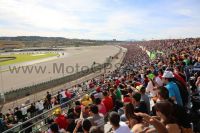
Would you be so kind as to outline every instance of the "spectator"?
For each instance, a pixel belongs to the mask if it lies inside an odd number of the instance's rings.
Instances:
[[[3,115],[4,114],[0,113],[0,132],[2,132],[6,130],[8,128],[4,120]]]
[[[113,111],[119,112],[117,113],[121,116],[124,112],[123,106],[123,102],[119,100],[115,100],[117,101],[114,103],[116,103],[113,109]]]
[[[123,98],[123,102],[126,103],[132,103],[132,98],[129,96],[131,95],[125,94]]]
[[[46,97],[49,102],[51,101],[51,95],[48,91]]]
[[[84,119],[82,123],[82,128],[84,132],[85,133],[89,133],[90,129],[92,126],[92,125],[88,119]]]
[[[169,96],[173,101],[174,99],[174,102],[182,106],[183,105],[182,100],[178,86],[177,87],[176,83],[173,82],[173,77],[174,79],[173,73],[170,71],[165,71],[163,75],[163,82],[167,85],[165,86],[168,90],[169,92]]]
[[[44,108],[44,104],[42,100],[35,103],[37,104],[35,106],[38,111],[38,114],[41,114],[43,112]]]
[[[111,96],[113,103],[114,106],[115,104],[116,98],[116,94],[113,92],[116,91],[112,88],[110,88],[109,93],[110,97]]]
[[[89,133],[90,129],[92,126],[91,122],[87,119],[82,120],[81,118],[80,121],[79,119],[73,132],[73,133],[77,133],[79,128],[82,127],[83,133]]]
[[[60,93],[61,95],[61,99],[60,103],[62,104],[66,102],[67,101],[67,97],[64,90],[62,89]]]
[[[86,94],[86,96],[85,94],[81,100],[81,104],[85,106],[87,106],[92,103],[92,99],[90,98],[88,94]]]
[[[104,131],[100,128],[96,126],[92,126],[89,132],[90,133],[104,133]]]
[[[58,104],[57,99],[56,97],[52,97],[51,99],[51,103],[50,103],[52,107],[56,106]]]
[[[23,119],[24,122],[24,120],[27,116],[27,106],[26,108],[25,104],[22,104],[21,110]]]
[[[15,112],[11,109],[8,109],[8,114],[13,115],[14,113]]]
[[[15,110],[14,114],[17,118],[18,121],[22,121],[23,117],[21,109],[20,111],[18,107],[16,107]]]
[[[124,111],[125,109],[125,114],[126,118],[128,121],[129,128],[132,130],[132,129],[136,124],[140,124],[142,122],[142,118],[138,116],[137,116],[133,113],[136,113],[134,111],[134,107],[132,103],[127,103],[129,104],[125,104],[125,108]]]
[[[109,119],[110,123],[111,124],[114,131],[114,133],[130,133],[131,132],[129,128],[125,123],[121,122],[120,123],[120,118],[119,114],[115,112],[111,112],[109,115]]]
[[[49,133],[59,133],[59,129],[58,124],[54,123],[53,122],[50,126],[48,131],[46,132]]]
[[[135,108],[135,112],[139,112],[148,113],[147,105],[146,105],[144,101],[141,101],[141,94],[139,93],[135,93],[133,96],[133,104]]]
[[[101,91],[101,87],[99,85],[96,89],[96,93],[94,95],[95,98],[98,98],[102,99],[103,97],[103,95]]]
[[[144,124],[138,124],[133,127],[132,131],[135,133],[147,132],[149,133],[153,132],[162,133],[169,133],[164,124],[158,120],[154,117],[152,117],[144,113],[136,113],[136,115],[143,118],[144,122],[148,123],[146,124],[151,124],[147,127],[145,127]],[[151,127],[152,126],[154,127]]]
[[[52,107],[51,102],[51,98],[52,98],[50,93],[47,91],[46,99],[47,101],[46,100],[47,105],[46,103],[47,107],[47,109],[53,108]]]
[[[100,113],[104,115],[106,115],[107,112],[106,109],[105,105],[102,103],[100,98],[96,98],[95,101],[95,103],[98,107],[99,113]]]
[[[172,104],[166,101],[161,101],[163,102],[159,102],[155,104],[156,115],[160,117],[161,118],[161,122],[165,125],[169,133],[173,133],[171,132],[177,133],[181,133],[181,130],[179,126],[176,122],[176,120],[173,116],[172,114],[173,110],[173,108]]]
[[[146,93],[149,93],[151,97],[152,97],[154,101],[156,100],[156,96],[157,92],[155,88],[156,87],[154,81],[155,75],[151,73],[148,75],[148,77],[149,81],[146,88]]]
[[[56,98],[59,104],[61,103],[61,102],[62,94],[61,96],[60,91],[58,91]]]
[[[28,108],[27,112],[29,112],[31,117],[34,117],[36,115],[36,111],[35,104],[33,103],[30,104],[32,105]]]
[[[165,88],[167,87],[159,87],[158,90],[158,97],[157,102],[162,101],[169,99],[169,91]]]
[[[145,94],[146,91],[144,86],[142,86],[140,90],[141,98],[141,100],[145,102],[147,108],[147,112],[150,113],[150,101],[149,97]]]
[[[119,89],[117,85],[114,85],[115,95],[116,95],[116,99],[121,100],[122,98],[122,96],[120,88]]]
[[[56,117],[54,120],[56,124],[57,124],[60,129],[62,129],[62,128],[66,130],[69,124],[68,121],[65,116],[61,114],[61,109],[59,108],[57,108],[53,113]]]
[[[82,106],[78,105],[76,106],[75,106],[74,110],[74,114],[73,115],[74,119],[76,119],[80,118],[81,112],[81,107]]]
[[[85,106],[87,107],[82,107],[82,112],[83,118],[88,118],[90,115],[90,110],[89,106]]]
[[[198,91],[200,91],[200,75],[197,79],[196,83],[195,84],[197,88]]]
[[[67,100],[71,99],[72,97],[72,93],[67,89],[66,88],[65,93]]]
[[[52,107],[51,102],[49,102],[47,98],[44,100],[44,108],[46,109],[50,109]]]
[[[108,112],[112,110],[113,108],[113,101],[111,97],[109,95],[108,97],[108,92],[106,91],[103,92],[103,97],[102,102],[105,106],[106,108],[106,112]]]
[[[160,77],[161,73],[160,74],[160,75],[157,73],[156,72],[154,80],[156,85],[159,86],[163,86],[163,83],[161,75]]]
[[[88,119],[88,121],[89,119],[92,124],[92,126],[96,126],[101,128],[103,131],[104,127],[104,118],[102,114],[99,114],[98,106],[94,105],[91,105],[90,107],[90,111],[91,115]]]

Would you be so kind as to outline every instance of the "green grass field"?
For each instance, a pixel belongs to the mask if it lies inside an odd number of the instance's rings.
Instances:
[[[0,66],[10,65],[13,64],[25,62],[36,60],[45,58],[49,57],[58,56],[58,54],[56,53],[44,53],[40,54],[18,54],[4,55],[0,55],[0,57],[16,57],[16,59],[12,60],[11,60],[0,62]]]

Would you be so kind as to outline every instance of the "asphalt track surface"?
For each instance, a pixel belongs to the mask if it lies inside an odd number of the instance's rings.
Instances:
[[[0,84],[1,92],[5,92],[28,86],[58,78],[75,73],[78,71],[84,70],[87,68],[92,66],[94,62],[99,63],[104,63],[109,56],[112,56],[116,54],[119,50],[119,48],[114,46],[106,45],[105,46],[101,46],[81,47],[70,47],[65,49],[65,53],[68,55],[63,57],[58,57],[52,60],[48,60],[41,62],[40,62],[33,64],[31,62],[27,62],[27,64],[31,64],[32,65],[28,65],[28,69],[33,71],[24,71],[26,69],[27,70],[27,66],[23,67],[25,68],[23,71],[22,66],[19,70],[19,72],[14,71],[16,72],[7,71],[1,72]],[[39,68],[43,68],[42,69],[38,72]]]

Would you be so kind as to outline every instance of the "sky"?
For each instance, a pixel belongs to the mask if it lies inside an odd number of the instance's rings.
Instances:
[[[146,39],[146,40],[153,39],[165,39],[195,37],[200,37],[200,0],[0,0],[0,36],[38,36],[61,37],[71,38],[88,39],[108,40],[112,39],[123,40],[128,40],[133,39],[137,40]]]

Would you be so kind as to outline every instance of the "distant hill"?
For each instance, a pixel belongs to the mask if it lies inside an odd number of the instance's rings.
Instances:
[[[20,36],[16,37],[0,37],[0,41],[7,41],[11,42],[13,41],[24,44],[25,47],[49,47],[66,46],[80,46],[84,45],[87,46],[96,45],[113,44],[118,44],[122,42],[120,41],[115,41],[111,40],[109,41],[105,40],[99,41],[101,40],[97,40],[79,39],[69,39],[61,37],[49,37],[31,36]]]
[[[0,49],[13,49],[18,48],[22,48],[26,45],[22,42],[20,41],[12,41],[4,40],[0,40]]]

